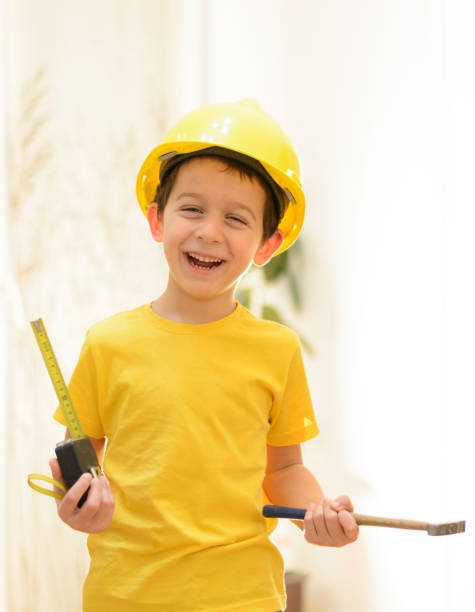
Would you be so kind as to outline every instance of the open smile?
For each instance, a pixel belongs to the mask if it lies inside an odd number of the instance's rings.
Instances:
[[[209,257],[190,252],[186,252],[185,256],[188,262],[193,268],[201,270],[212,270],[217,268],[223,264],[225,260],[219,258]]]

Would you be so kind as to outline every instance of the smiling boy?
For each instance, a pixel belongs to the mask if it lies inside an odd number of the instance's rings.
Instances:
[[[145,162],[140,172],[137,190],[153,239],[162,244],[170,273],[165,291],[154,302],[106,319],[90,328],[69,386],[85,433],[90,436],[101,460],[107,438],[103,478],[93,481],[85,474],[57,504],[61,519],[75,529],[87,532],[91,564],[84,588],[83,610],[87,612],[262,612],[274,612],[285,607],[282,556],[269,538],[276,522],[261,516],[264,502],[309,508],[302,524],[307,541],[324,546],[343,546],[359,536],[347,496],[326,500],[316,479],[302,463],[300,444],[318,434],[297,336],[277,323],[259,320],[234,300],[237,283],[252,263],[262,266],[275,254],[290,246],[301,229],[304,202],[297,159],[283,131],[252,100],[201,108],[181,120]],[[75,505],[89,485],[89,497],[80,510]],[[50,461],[54,478],[61,479],[57,461]]]
[[[266,194],[264,187],[256,180],[240,176],[237,170],[230,169],[219,157],[197,157],[184,162],[177,176],[164,210],[157,214],[157,204],[152,204],[146,212],[153,238],[158,242],[162,242],[169,269],[169,278],[166,290],[153,304],[152,310],[167,319],[192,323],[205,323],[223,318],[232,312],[236,306],[234,294],[238,282],[253,260],[256,265],[263,265],[279,247],[283,238],[282,232],[276,230],[267,240],[263,240],[263,222]]]

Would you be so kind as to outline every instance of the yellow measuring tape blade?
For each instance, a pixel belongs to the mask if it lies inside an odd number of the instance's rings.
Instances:
[[[71,398],[58,364],[44,325],[41,317],[40,319],[30,322],[36,339],[59,402],[71,437],[75,439],[80,439],[85,437]]]
[[[29,474],[28,479],[28,483],[31,488],[43,494],[59,499],[63,499],[64,495],[67,490],[62,484],[55,480],[47,476],[39,474]],[[57,488],[61,490],[59,491],[52,490],[38,485],[33,481],[38,480],[47,482],[54,485]]]

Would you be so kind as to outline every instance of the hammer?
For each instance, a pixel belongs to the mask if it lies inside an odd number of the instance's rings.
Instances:
[[[401,529],[418,530],[427,531],[428,535],[436,536],[445,535],[450,535],[465,532],[465,521],[460,521],[451,523],[433,524],[425,522],[405,519],[397,519],[372,516],[354,513],[351,513],[358,525],[386,527]],[[306,509],[271,505],[265,505],[262,510],[263,516],[271,518],[285,518],[297,520],[303,520],[306,513]]]

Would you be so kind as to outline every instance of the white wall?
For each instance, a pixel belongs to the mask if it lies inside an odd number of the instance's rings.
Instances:
[[[475,107],[475,78],[471,69],[475,52],[475,44],[472,25],[475,21],[475,5],[467,0],[447,1],[447,139],[446,160],[447,166],[446,269],[445,303],[447,328],[444,349],[447,355],[445,372],[446,404],[442,417],[444,426],[444,446],[446,454],[443,477],[446,484],[445,494],[447,509],[453,515],[466,515],[468,520],[468,537],[452,548],[452,553],[447,560],[447,570],[451,587],[450,594],[451,610],[469,610],[475,607],[473,591],[473,552],[475,545],[473,530],[475,515],[475,490],[473,486],[473,438],[475,395],[473,375],[475,336],[475,285],[474,281],[475,243],[473,238],[475,190],[473,179],[475,163],[475,119],[473,111]]]
[[[6,279],[7,275],[6,262],[7,224],[7,193],[5,188],[6,178],[6,153],[5,146],[6,140],[5,127],[5,94],[4,90],[5,82],[4,76],[5,54],[3,31],[4,31],[4,9],[3,0],[0,0],[0,609],[6,609],[6,536],[5,506],[6,488],[6,458],[5,431],[7,387],[6,365],[7,361],[6,341],[7,319],[7,312]]]
[[[300,151],[309,206],[303,233],[306,312],[296,323],[316,346],[317,356],[306,361],[322,434],[304,447],[305,457],[330,496],[348,492],[360,512],[441,521],[475,518],[470,434],[473,428],[472,347],[475,343],[473,271],[474,84],[472,74],[474,9],[468,0],[348,0],[322,1],[218,0],[63,2],[56,0],[8,0],[8,77],[11,233],[26,319],[44,316],[66,375],[70,372],[85,329],[92,320],[154,296],[166,276],[163,264],[148,238],[132,190],[138,165],[172,121],[198,104],[254,96],[282,123]],[[293,527],[286,524],[277,535],[290,565],[307,573],[306,610],[470,612],[475,606],[471,588],[473,535],[431,538],[423,534],[363,528],[358,544],[339,551],[310,547]],[[9,553],[11,612],[29,611],[34,600],[37,612],[79,605],[70,593],[79,591],[86,564],[82,537],[59,526],[50,500],[33,494],[24,484],[27,471],[44,471],[60,431],[50,420],[53,397],[27,326],[15,332],[9,359],[18,375],[10,384]],[[34,86],[43,92],[36,110],[48,116],[36,142],[53,153],[31,178],[27,171],[31,149],[20,150],[25,123],[20,112]],[[50,230],[45,237],[34,230],[38,221]],[[44,557],[54,541],[55,556]],[[73,571],[63,576],[66,562]]]

